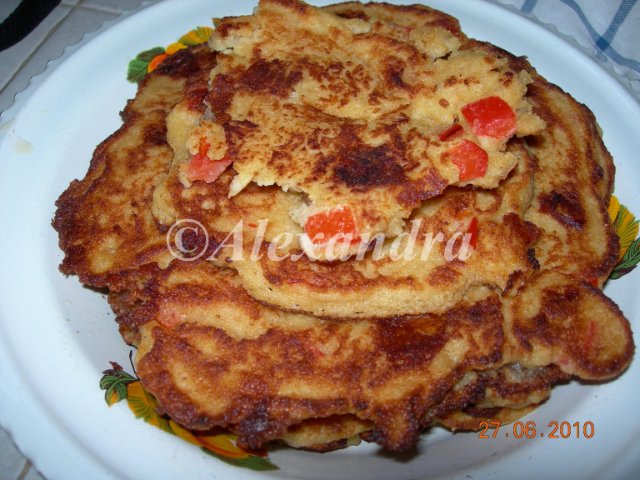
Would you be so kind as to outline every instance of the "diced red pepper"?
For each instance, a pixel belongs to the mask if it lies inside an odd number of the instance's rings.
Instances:
[[[198,154],[202,156],[207,156],[207,153],[210,147],[210,144],[204,139],[206,138],[201,138],[199,144],[199,150]]]
[[[597,288],[598,288],[598,279],[595,277],[591,277],[587,279],[588,283]]]
[[[478,221],[477,217],[474,217],[471,221],[467,231],[470,235],[470,239],[469,244],[474,250],[477,246],[478,234]]]
[[[463,142],[452,148],[445,153],[459,169],[459,181],[466,181],[485,176],[488,165],[488,154],[476,144],[468,140],[464,140]]]
[[[343,238],[349,234],[352,236],[352,243],[358,242],[359,238],[357,234],[355,222],[351,211],[349,207],[338,207],[331,210],[318,213],[311,216],[307,219],[304,228],[307,235],[314,243],[319,244],[327,243],[332,238],[338,235]]]
[[[590,320],[587,330],[584,346],[586,351],[590,351],[592,347],[596,329],[595,322]]]
[[[516,117],[514,112],[508,104],[498,96],[491,96],[463,106],[461,110],[463,115],[470,125],[473,132],[479,136],[485,136],[495,138],[502,138],[510,136],[516,131]]]
[[[193,156],[187,165],[186,172],[187,178],[191,181],[201,180],[207,183],[213,183],[222,174],[233,161],[232,157],[226,156],[220,160],[212,161],[208,157],[198,154]]]
[[[207,154],[210,145],[202,138],[199,147],[199,152],[192,156],[186,167],[186,176],[191,181],[201,180],[207,183],[213,183],[222,174],[234,160],[228,155],[219,160],[210,160]]]
[[[463,127],[458,123],[455,123],[450,127],[441,133],[440,133],[438,137],[440,141],[446,141],[455,136],[463,131]]]

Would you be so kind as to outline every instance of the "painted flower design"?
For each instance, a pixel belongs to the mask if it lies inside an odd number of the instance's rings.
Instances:
[[[612,280],[618,279],[634,270],[640,261],[640,238],[638,238],[639,228],[640,221],[636,219],[633,213],[614,196],[612,196],[608,211],[610,219],[613,225],[614,229],[620,240],[620,250],[617,264],[608,278]]]
[[[214,30],[210,27],[197,27],[181,37],[178,41],[173,43],[166,47],[155,47],[139,53],[134,59],[129,62],[127,74],[127,80],[133,83],[139,83],[149,73],[153,71],[168,57],[187,47],[207,42]]]
[[[105,391],[105,400],[110,407],[124,399],[136,418],[142,419],[147,423],[176,436],[198,447],[204,452],[229,464],[258,471],[276,470],[279,468],[271,462],[266,451],[245,450],[237,446],[236,441],[237,437],[229,433],[202,434],[185,429],[167,417],[160,415],[157,411],[158,403],[152,394],[146,390],[138,378],[131,375],[123,370],[121,366],[111,361],[112,368],[104,371],[100,384],[100,388]]]

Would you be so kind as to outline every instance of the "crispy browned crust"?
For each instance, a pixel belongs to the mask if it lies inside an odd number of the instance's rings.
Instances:
[[[570,277],[556,272],[544,271],[531,279],[517,297],[505,302],[505,310],[510,327],[508,336],[514,346],[515,354],[525,366],[539,366],[551,363],[558,365],[566,373],[590,380],[601,380],[613,377],[623,372],[632,359],[635,348],[629,323],[617,305],[596,288],[586,282],[577,283]]]
[[[162,235],[158,234],[155,221],[150,210],[151,196],[160,176],[168,170],[173,154],[166,141],[166,116],[182,97],[185,84],[197,81],[197,75],[203,78],[215,62],[215,56],[204,45],[193,49],[184,50],[170,57],[140,84],[139,93],[134,100],[130,100],[122,113],[123,125],[96,148],[87,175],[81,180],[74,180],[56,202],[57,209],[52,223],[59,235],[59,246],[66,255],[60,268],[64,274],[77,274],[82,282],[95,287],[108,287],[115,290],[124,282],[129,271],[162,258],[168,253]]]
[[[409,5],[396,5],[383,2],[370,2],[366,3],[354,2],[345,2],[331,5],[323,8],[345,18],[358,18],[364,20],[369,20],[372,16],[375,18],[387,18],[392,19],[402,25],[406,24],[414,27],[428,29],[435,27],[439,27],[444,28],[453,34],[461,40],[465,40],[466,36],[462,32],[458,20],[454,17],[443,12],[424,5],[417,4]]]
[[[530,405],[536,405],[545,400],[549,395],[552,387],[569,379],[570,375],[553,365],[544,367],[532,368],[524,368],[518,363],[506,365],[498,369],[479,372],[469,372],[461,380],[427,416],[427,420],[435,423],[439,423],[452,429],[474,430],[479,428],[479,422],[492,416],[494,412],[498,417],[501,410],[519,410]],[[470,428],[468,421],[463,428],[458,424],[452,423],[455,418],[457,423],[462,418],[459,414],[476,418],[474,425]]]

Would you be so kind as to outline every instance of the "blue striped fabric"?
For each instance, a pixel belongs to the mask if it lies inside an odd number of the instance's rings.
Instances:
[[[555,26],[561,33],[571,36],[582,46],[603,62],[609,63],[615,72],[624,78],[635,93],[640,97],[640,2],[636,0],[496,0],[502,3],[513,5],[524,13],[530,15],[541,23]]]

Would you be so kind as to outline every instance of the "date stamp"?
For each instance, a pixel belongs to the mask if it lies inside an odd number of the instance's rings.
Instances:
[[[594,437],[595,433],[595,426],[592,421],[578,422],[571,423],[566,421],[550,421],[544,429],[540,427],[533,421],[521,422],[523,421],[517,421],[509,425],[503,426],[499,420],[480,421],[478,439],[495,439],[501,436],[506,438],[511,437],[518,439],[526,438],[529,439],[538,438],[561,439],[576,439],[581,438],[590,439]]]

